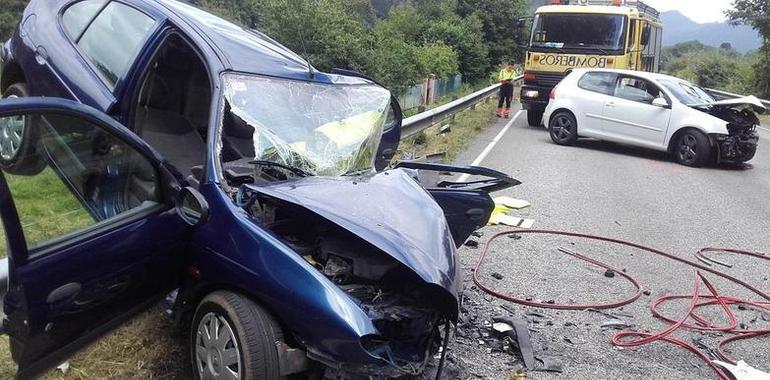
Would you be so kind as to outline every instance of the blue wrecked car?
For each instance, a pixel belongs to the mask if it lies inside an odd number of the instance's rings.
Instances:
[[[171,294],[174,319],[189,332],[190,359],[197,379],[278,379],[299,376],[340,379],[409,377],[420,374],[447,340],[449,326],[457,320],[462,280],[455,249],[488,220],[494,206],[489,192],[519,184],[516,180],[490,169],[410,162],[389,166],[399,143],[402,113],[390,91],[354,71],[318,72],[305,60],[264,35],[237,26],[191,6],[171,0],[31,0],[15,33],[2,49],[0,83],[4,99],[0,101],[0,213],[8,245],[0,277],[3,304],[2,329],[8,335],[19,378],[33,377],[134,315]],[[455,183],[446,172],[474,174],[472,182]]]

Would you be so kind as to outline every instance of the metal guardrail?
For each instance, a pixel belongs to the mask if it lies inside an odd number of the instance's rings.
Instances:
[[[401,139],[405,139],[430,127],[437,124],[447,118],[471,107],[483,101],[497,92],[501,85],[498,83],[451,102],[435,108],[404,119],[402,124]],[[523,76],[514,77],[514,82],[518,82],[522,80]]]
[[[747,96],[728,92],[709,88],[705,88],[710,94],[719,100],[728,99],[732,99],[739,98]],[[770,100],[759,99],[766,108],[770,109]]]

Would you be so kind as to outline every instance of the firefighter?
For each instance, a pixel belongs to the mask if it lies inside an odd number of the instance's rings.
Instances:
[[[497,117],[503,117],[507,118],[510,117],[511,111],[511,104],[513,96],[513,80],[516,76],[517,72],[513,65],[506,65],[500,72],[498,79],[501,83],[498,105],[496,113]]]

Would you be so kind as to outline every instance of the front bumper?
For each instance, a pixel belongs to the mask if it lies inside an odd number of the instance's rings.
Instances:
[[[756,131],[752,130],[730,135],[720,134],[715,134],[711,135],[717,151],[717,161],[727,163],[740,163],[749,161],[754,157],[758,145],[759,137]]]
[[[540,85],[524,83],[522,86],[520,94],[520,99],[522,104],[522,108],[526,110],[544,110],[549,101],[549,95],[553,87],[540,86]]]

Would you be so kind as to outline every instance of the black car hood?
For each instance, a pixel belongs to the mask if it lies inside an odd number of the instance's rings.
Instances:
[[[247,185],[253,191],[300,206],[313,212],[360,237],[412,270],[427,283],[436,285],[450,292],[457,301],[461,282],[454,242],[443,211],[426,190],[422,187],[401,168],[371,175],[350,177],[307,177],[263,186]]]

